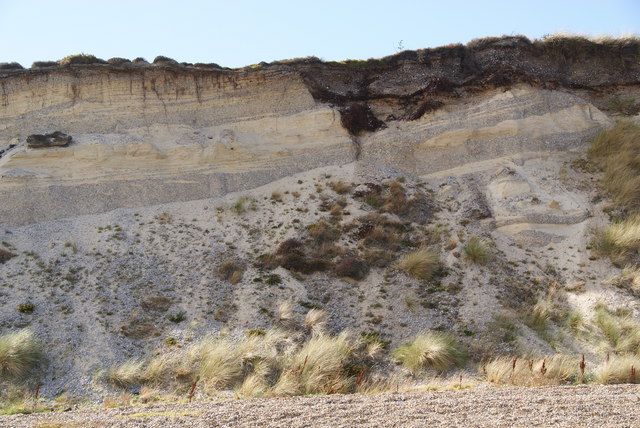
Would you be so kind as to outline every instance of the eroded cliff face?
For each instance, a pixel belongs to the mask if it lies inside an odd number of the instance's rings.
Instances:
[[[63,66],[41,69],[3,71],[0,79],[0,217],[5,224],[19,224],[120,208],[199,199],[254,187],[300,171],[359,160],[362,174],[376,174],[378,170],[423,174],[482,159],[524,151],[564,150],[577,146],[609,121],[592,104],[601,105],[605,96],[622,91],[636,91],[640,76],[638,43],[579,43],[569,40],[541,43],[513,37],[484,40],[473,44],[403,53],[379,60],[324,63],[313,59],[262,65],[238,70],[204,68],[187,65],[96,64]],[[23,143],[27,135],[59,130],[72,135],[75,143],[62,149],[27,149]]]
[[[98,374],[118,363],[165,350],[167,338],[183,346],[209,333],[272,327],[281,302],[291,302],[295,319],[302,320],[310,306],[328,311],[330,331],[375,332],[395,346],[426,329],[454,331],[480,359],[484,352],[550,355],[560,349],[598,361],[596,346],[553,326],[554,344],[522,322],[535,302],[560,290],[565,306],[588,320],[599,303],[639,314],[638,297],[606,284],[620,270],[590,252],[591,231],[608,223],[607,201],[595,185],[599,176],[583,165],[589,138],[615,121],[607,102],[616,95],[640,99],[638,45],[634,42],[595,43],[566,40],[542,43],[514,37],[485,40],[467,45],[404,53],[378,60],[325,63],[313,59],[267,64],[238,70],[171,64],[92,64],[0,72],[0,251],[0,331],[31,328],[45,345],[51,363],[43,377],[43,394],[51,396],[64,392],[101,397],[113,392]],[[444,277],[435,281],[413,278],[396,268],[401,256],[422,247],[434,248],[441,259]],[[286,263],[271,267],[267,262],[290,239],[298,240],[315,253],[303,254],[325,264],[308,272]],[[68,147],[32,149],[24,143],[29,134],[58,130],[73,136]],[[486,243],[492,262],[479,266],[466,259],[463,250],[473,236]],[[368,272],[346,279],[336,269],[354,256],[366,260]],[[503,342],[504,331],[491,322],[506,313],[519,331],[517,341]],[[243,269],[235,283],[219,272],[228,261]],[[326,226],[331,245],[310,232]],[[32,305],[29,314],[16,309],[25,302]],[[174,314],[186,314],[186,322],[172,322]]]

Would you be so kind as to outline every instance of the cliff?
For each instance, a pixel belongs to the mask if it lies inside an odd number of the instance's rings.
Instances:
[[[374,167],[418,174],[454,166],[472,157],[479,159],[543,147],[564,150],[604,124],[594,106],[605,107],[607,97],[636,90],[640,77],[640,45],[635,39],[595,42],[578,38],[559,38],[532,42],[522,37],[504,37],[433,49],[403,52],[380,60],[325,62],[312,58],[264,64],[233,70],[213,66],[181,64],[172,61],[73,64],[0,71],[0,197],[3,201],[0,216],[5,223],[16,224],[125,207],[199,199],[258,186],[289,174],[331,164],[344,164],[361,158],[364,173]],[[60,130],[73,136],[74,144],[66,148],[38,150],[24,148],[26,135]],[[528,149],[522,147],[526,140],[535,140]],[[553,127],[562,115],[564,126]]]

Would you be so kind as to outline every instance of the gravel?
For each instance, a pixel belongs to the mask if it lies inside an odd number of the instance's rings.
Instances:
[[[640,417],[637,411],[640,400],[640,385],[527,388],[496,388],[482,385],[471,390],[415,393],[400,393],[371,396],[359,395],[343,395],[242,400],[224,400],[186,404],[157,404],[104,410],[92,408],[69,412],[0,417],[0,427],[159,427],[166,428],[187,426],[191,428],[206,427],[361,427],[448,427],[453,426],[476,427],[522,427],[541,426],[564,427],[636,427],[640,425]]]

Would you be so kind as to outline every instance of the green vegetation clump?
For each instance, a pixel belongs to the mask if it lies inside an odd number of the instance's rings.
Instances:
[[[393,351],[393,358],[412,372],[416,373],[424,369],[433,369],[437,371],[445,371],[453,367],[462,365],[465,363],[467,356],[466,352],[453,336],[440,332],[425,332],[418,335],[411,341],[402,345]]]
[[[77,65],[100,64],[106,64],[107,62],[102,59],[96,57],[92,55],[82,53],[80,54],[76,54],[67,56],[58,61],[58,65]]]
[[[482,239],[477,236],[471,236],[463,248],[463,251],[466,258],[472,262],[478,264],[483,264],[487,263],[490,259],[490,250],[489,245],[486,241]]]
[[[3,381],[19,384],[39,375],[44,363],[44,354],[41,346],[31,331],[27,330],[22,330],[17,332],[4,334],[0,336],[0,383]]]
[[[28,302],[24,303],[18,304],[17,308],[18,312],[22,313],[23,314],[30,314],[34,312],[35,306],[32,302]]]
[[[588,152],[589,159],[597,165],[603,172],[602,185],[610,194],[615,204],[622,210],[628,212],[637,212],[640,208],[640,164],[638,160],[640,156],[640,126],[628,121],[619,121],[611,128],[602,131],[594,138]]]
[[[0,249],[0,264],[4,263],[14,257],[15,257],[15,254],[5,249],[1,248]]]
[[[436,251],[428,249],[421,249],[406,254],[401,257],[398,262],[398,268],[408,275],[417,279],[427,280],[432,278],[441,267],[440,255]]]
[[[606,342],[609,350],[619,354],[631,353],[640,355],[640,324],[634,320],[627,314],[613,312],[605,307],[600,305],[596,309],[594,320],[595,325],[598,327]]]

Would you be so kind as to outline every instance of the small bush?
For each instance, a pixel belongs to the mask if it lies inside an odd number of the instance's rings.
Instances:
[[[490,258],[490,252],[488,243],[484,240],[476,236],[471,236],[463,248],[463,251],[466,258],[472,262],[478,264],[484,264],[488,262]]]
[[[280,255],[284,255],[301,250],[304,246],[303,242],[299,240],[294,238],[290,238],[283,241],[279,244],[275,254]]]
[[[121,65],[129,63],[131,63],[131,60],[124,58],[118,57],[114,57],[107,60],[107,63],[113,65]]]
[[[249,199],[248,198],[243,196],[243,197],[238,198],[234,204],[232,205],[232,209],[236,214],[240,215],[246,212],[246,203],[247,203]]]
[[[19,312],[23,314],[30,314],[34,312],[35,306],[34,304],[30,302],[25,302],[27,303],[22,303],[17,306],[18,313]]]
[[[415,278],[424,280],[431,279],[441,266],[440,257],[438,253],[432,250],[425,249],[422,249],[403,255],[398,262],[398,267],[408,275]]]
[[[33,61],[31,68],[35,69],[46,68],[56,67],[59,65],[57,61],[35,61],[34,63]]]
[[[182,322],[187,319],[186,318],[186,312],[184,311],[178,311],[177,313],[171,314],[167,317],[170,321],[174,323],[178,323]]]
[[[154,64],[177,64],[179,63],[175,60],[171,58],[165,56],[159,55],[160,56],[156,56],[153,61]]]
[[[342,195],[347,193],[351,191],[351,185],[340,180],[336,180],[338,181],[332,181],[328,183],[328,186],[336,193]]]
[[[44,354],[41,346],[32,333],[28,330],[22,330],[17,332],[4,334],[0,336],[0,380],[4,380],[10,382],[22,383],[30,378],[35,377],[43,367],[44,359]]]
[[[277,191],[273,191],[271,195],[271,200],[275,202],[283,202],[283,196],[281,192]]]
[[[15,257],[15,254],[14,254],[9,251],[2,248],[0,248],[0,264],[4,263],[14,257]]]
[[[58,61],[58,64],[63,65],[77,65],[100,64],[106,64],[107,62],[92,55],[81,53],[82,54],[69,55]]]
[[[3,62],[5,63],[0,63],[0,70],[23,70],[24,68],[22,65],[16,62],[8,62],[10,63]]]
[[[340,238],[341,232],[339,228],[330,224],[324,220],[321,220],[317,222],[309,225],[308,224],[307,229],[309,234],[317,245],[320,245],[324,243],[333,242]]]
[[[366,262],[356,257],[350,256],[345,257],[336,264],[334,268],[334,272],[337,276],[342,277],[346,277],[351,278],[356,280],[360,280],[364,279],[368,275],[369,267]]]
[[[218,273],[221,279],[226,280],[233,284],[239,283],[242,279],[245,269],[244,264],[232,259],[227,259],[221,263],[218,269]]]
[[[393,352],[393,357],[401,364],[412,372],[416,373],[424,369],[433,369],[439,371],[445,371],[455,366],[462,366],[466,360],[466,353],[464,350],[451,335],[439,332],[424,332],[415,337],[413,340],[397,348]]]
[[[282,283],[282,279],[281,276],[275,273],[272,273],[267,276],[265,283],[268,285],[277,285]]]

